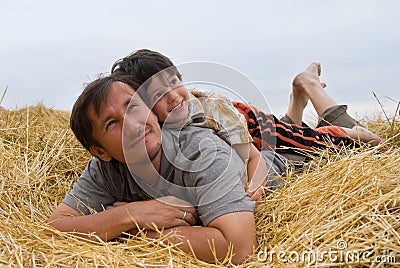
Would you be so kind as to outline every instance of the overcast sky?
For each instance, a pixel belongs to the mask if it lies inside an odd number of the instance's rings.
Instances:
[[[328,93],[340,103],[349,103],[351,113],[362,114],[380,109],[372,93],[376,93],[389,112],[393,112],[397,103],[389,100],[386,96],[399,101],[400,51],[400,1],[370,0],[350,1],[211,1],[151,1],[118,1],[56,1],[44,0],[26,1],[2,0],[0,12],[0,93],[8,86],[8,90],[1,106],[8,108],[22,107],[40,102],[57,109],[70,110],[74,101],[82,90],[84,84],[96,78],[98,73],[108,72],[114,61],[140,48],[148,48],[162,52],[178,64],[196,61],[210,61],[227,65],[243,73],[258,86],[266,98],[274,113],[283,114],[288,103],[292,78],[314,61],[320,61],[323,69],[322,80],[328,83]]]

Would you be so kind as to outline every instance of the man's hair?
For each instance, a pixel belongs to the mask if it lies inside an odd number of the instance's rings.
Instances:
[[[132,80],[130,76],[112,75],[100,78],[88,84],[78,98],[73,106],[70,118],[70,126],[77,139],[88,151],[92,145],[101,147],[101,145],[93,138],[92,133],[93,132],[92,123],[88,116],[88,107],[92,102],[96,113],[98,114],[101,106],[106,101],[111,85],[115,82],[121,82],[128,85],[135,90],[139,87],[137,83]]]
[[[165,56],[158,52],[146,49],[142,49],[136,51],[130,55],[124,58],[117,60],[113,65],[110,72],[117,74],[117,73],[129,75],[140,85],[144,84],[143,83],[154,75],[163,70],[167,69],[167,73],[168,72],[177,76],[182,81],[182,76],[169,58]]]

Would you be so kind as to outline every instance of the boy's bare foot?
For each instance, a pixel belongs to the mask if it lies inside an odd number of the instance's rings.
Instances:
[[[304,94],[310,99],[318,115],[321,116],[324,111],[329,108],[337,105],[335,101],[331,98],[330,98],[325,90],[323,90],[326,84],[320,82],[321,67],[320,63],[313,62],[305,71],[299,74],[294,78],[293,83],[293,90],[298,92],[295,93],[300,96],[303,94],[300,98],[303,103],[299,103],[304,105],[304,101],[306,98]]]
[[[299,74],[293,79],[292,86],[292,92],[290,95],[290,102],[287,114],[293,121],[295,123],[301,125],[303,112],[310,98],[309,93],[312,90],[318,90],[322,89],[326,87],[326,83],[321,83],[319,77],[321,73],[321,67],[319,63],[313,62],[305,71]]]
[[[320,63],[314,62],[304,71],[299,74],[293,79],[292,86],[292,90],[293,96],[299,103],[303,103],[304,107],[307,103],[309,96],[307,92],[311,88],[315,88],[319,86],[322,88],[326,87],[326,84],[320,82],[319,76],[321,75],[321,67]]]

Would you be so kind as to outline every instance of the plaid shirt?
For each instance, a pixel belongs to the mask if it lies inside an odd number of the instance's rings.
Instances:
[[[217,135],[231,145],[237,144],[248,143],[252,143],[252,138],[247,129],[247,123],[244,116],[235,108],[229,99],[221,95],[219,95],[213,92],[202,91],[197,89],[191,89],[189,93],[189,113],[186,119],[178,122],[168,123],[164,123],[163,127],[175,129],[184,127],[185,125],[189,125],[213,129]]]

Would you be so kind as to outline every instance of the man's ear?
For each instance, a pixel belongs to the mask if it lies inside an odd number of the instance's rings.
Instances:
[[[110,162],[112,159],[112,158],[108,153],[107,151],[100,147],[95,145],[91,145],[89,148],[91,154],[97,157],[106,162]]]

